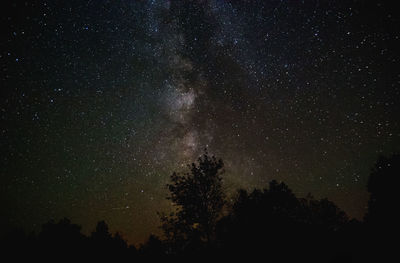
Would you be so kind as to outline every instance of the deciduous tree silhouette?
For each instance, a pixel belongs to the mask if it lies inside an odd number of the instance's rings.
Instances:
[[[38,235],[35,253],[39,260],[52,261],[57,261],[61,258],[66,259],[70,259],[77,255],[84,255],[87,251],[87,237],[81,233],[81,225],[73,224],[69,219],[65,218],[56,223],[56,222],[52,220],[42,226],[42,230]]]
[[[166,250],[164,242],[161,240],[156,236],[152,234],[148,238],[147,242],[140,247],[140,252],[143,257],[148,258],[153,260],[158,259],[159,259],[166,256]]]
[[[113,235],[109,232],[108,224],[104,221],[99,221],[94,232],[92,232],[89,238],[91,249],[97,256],[101,257],[105,256],[113,255],[113,257],[121,258],[125,258],[129,255],[134,256],[137,251],[133,246],[129,248],[128,252],[128,246],[126,242],[118,232]]]
[[[94,244],[101,247],[106,246],[112,242],[112,236],[110,232],[109,234],[109,230],[108,226],[105,221],[99,221],[96,226],[96,228],[94,232],[92,232],[90,238]]]
[[[56,223],[52,220],[42,226],[42,229],[38,236],[40,241],[43,245],[52,249],[52,250],[63,251],[69,253],[71,253],[67,251],[74,250],[78,250],[84,247],[85,240],[85,236],[81,232],[81,226],[72,223],[68,218],[65,218]]]
[[[212,240],[217,220],[220,216],[224,203],[224,193],[222,189],[222,180],[221,176],[224,164],[222,160],[209,155],[206,150],[202,157],[198,157],[198,162],[188,165],[189,169],[187,173],[180,175],[174,172],[171,176],[171,183],[167,185],[170,192],[169,200],[171,200],[176,207],[176,211],[167,216],[161,216],[162,228],[168,240],[172,242],[177,246],[181,248],[187,249],[191,246],[198,248],[203,244],[207,244]]]
[[[368,210],[364,218],[366,231],[365,232],[366,236],[363,241],[364,245],[363,249],[367,252],[368,258],[378,262],[386,262],[395,257],[396,247],[393,241],[398,237],[400,217],[398,211],[398,190],[400,179],[400,154],[395,154],[389,157],[380,156],[371,172],[368,182],[367,187],[370,197],[368,204]]]
[[[400,180],[400,154],[395,154],[389,157],[380,156],[378,160],[371,172],[368,182],[367,189],[370,194],[370,198],[368,204],[368,210],[365,216],[365,222],[368,224],[372,224],[376,225],[381,224],[381,227],[397,224],[399,218],[397,209],[395,209],[398,189]]]
[[[347,223],[347,216],[335,205],[326,199],[318,200],[310,199],[298,199],[286,184],[275,181],[270,181],[269,189],[255,190],[249,194],[246,190],[239,190],[235,201],[228,216],[219,221],[217,231],[218,240],[225,254],[231,254],[235,257],[245,255],[250,256],[264,257],[267,250],[268,258],[273,262],[289,262],[296,261],[319,262],[334,258],[334,255],[339,253],[338,249],[342,241],[338,232],[343,225]]]

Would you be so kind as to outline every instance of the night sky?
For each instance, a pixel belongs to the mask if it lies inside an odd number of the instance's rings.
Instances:
[[[327,197],[353,217],[361,219],[366,210],[368,196],[366,185],[370,170],[380,154],[386,155],[400,151],[400,70],[399,55],[400,37],[398,9],[384,1],[277,0],[259,1],[199,0],[186,1],[150,0],[72,0],[68,1],[2,1],[0,64],[1,80],[0,95],[0,218],[1,230],[16,226],[36,231],[48,220],[66,217],[83,226],[83,232],[90,233],[99,220],[106,220],[113,232],[119,230],[130,243],[143,242],[150,233],[160,234],[157,212],[171,209],[166,186],[173,171],[185,171],[187,163],[195,161],[205,148],[225,161],[224,188],[229,195],[239,189],[265,188],[272,179],[286,182],[300,198],[310,192],[317,198]]]

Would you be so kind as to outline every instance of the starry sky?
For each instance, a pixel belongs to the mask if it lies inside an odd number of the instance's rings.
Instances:
[[[317,198],[328,197],[352,217],[362,219],[368,199],[366,184],[370,170],[380,153],[385,155],[400,151],[400,113],[399,14],[389,1],[273,0],[264,1],[202,0],[121,0],[19,1],[1,2],[0,107],[0,206],[1,230],[14,226],[22,226],[29,230],[38,230],[47,220],[67,217],[82,226],[86,234],[93,230],[97,221],[105,219],[112,231],[119,231],[132,243],[143,242],[150,233],[160,233],[157,212],[171,210],[166,186],[173,171],[185,171],[186,164],[196,160],[205,148],[225,161],[224,189],[229,194],[241,189],[265,188],[272,179],[283,181],[301,198],[310,192]]]

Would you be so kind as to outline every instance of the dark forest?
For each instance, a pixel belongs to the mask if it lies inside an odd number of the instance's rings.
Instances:
[[[223,161],[205,152],[197,161],[188,166],[188,172],[183,174],[173,173],[167,186],[170,192],[169,200],[176,206],[176,211],[170,214],[159,213],[163,237],[150,235],[147,242],[137,247],[128,244],[119,233],[110,233],[106,222],[99,221],[93,232],[88,236],[81,233],[81,227],[66,218],[56,221],[46,222],[38,234],[27,234],[22,230],[14,229],[3,237],[1,246],[6,254],[10,253],[15,258],[34,258],[57,261],[65,258],[76,259],[80,257],[87,259],[139,260],[223,260],[243,258],[254,259],[261,258],[268,262],[379,262],[390,259],[394,254],[394,234],[399,218],[395,210],[396,189],[400,172],[400,154],[380,158],[371,170],[367,186],[370,196],[367,212],[362,221],[351,219],[338,207],[326,198],[317,200],[310,194],[303,198],[298,198],[284,182],[271,181],[266,189],[255,189],[251,192],[242,189],[238,190],[234,200],[227,202],[223,188]]]

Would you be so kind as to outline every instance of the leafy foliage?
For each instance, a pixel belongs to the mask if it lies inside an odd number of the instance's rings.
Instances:
[[[224,193],[222,189],[222,182],[223,164],[222,160],[218,160],[213,156],[209,156],[206,150],[205,153],[198,159],[198,163],[193,163],[188,166],[189,172],[182,175],[175,173],[171,174],[171,183],[167,185],[170,192],[168,199],[172,201],[176,207],[176,211],[168,216],[162,216],[162,227],[167,238],[172,241],[182,243],[185,247],[188,243],[199,242],[209,242],[212,238],[217,220],[221,216],[221,211],[224,205]]]

